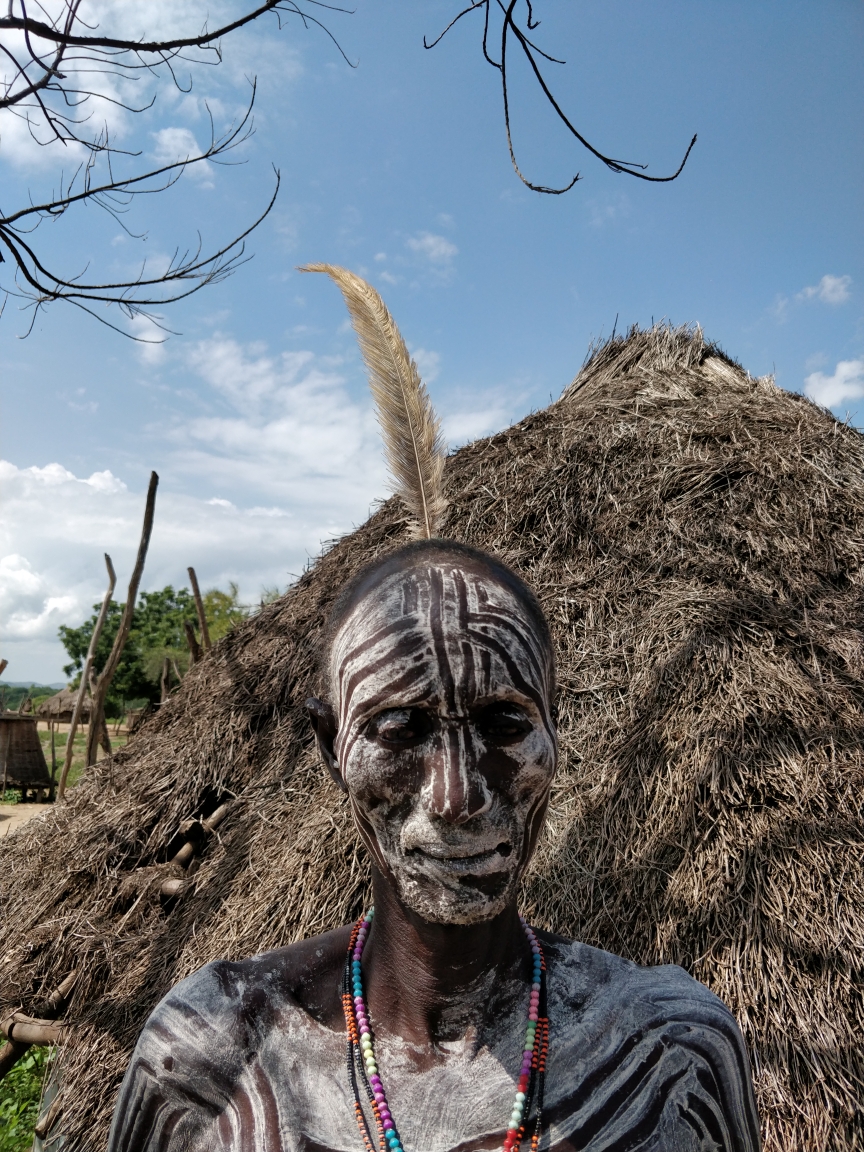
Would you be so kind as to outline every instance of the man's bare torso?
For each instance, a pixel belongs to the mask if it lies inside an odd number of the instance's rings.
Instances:
[[[139,1041],[122,1088],[108,1152],[362,1152],[346,1067],[346,1037],[338,993],[349,929],[340,930],[242,962],[214,962],[176,986],[154,1011]],[[755,1151],[760,1142],[746,1051],[732,1014],[709,990],[676,967],[642,968],[603,951],[543,934],[547,958],[550,1037],[543,1147],[610,1152],[656,1149],[664,1152]],[[439,1046],[434,1055],[414,1051],[381,1028],[376,1037],[376,1051],[390,1104],[407,1152],[470,1152],[501,1148],[511,1105],[524,1030],[514,1004],[513,1026],[491,1028]]]

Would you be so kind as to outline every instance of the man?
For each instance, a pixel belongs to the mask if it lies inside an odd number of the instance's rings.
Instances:
[[[719,999],[677,967],[643,968],[599,950],[525,927],[517,914],[517,889],[542,827],[558,755],[553,717],[554,659],[548,629],[535,597],[508,568],[483,553],[447,541],[426,540],[388,555],[355,578],[334,607],[327,636],[329,700],[308,703],[322,758],[347,797],[372,866],[374,918],[249,960],[212,963],[175,987],[156,1009],[142,1033],[121,1091],[109,1140],[110,1152],[292,1152],[296,1150],[446,1152],[519,1148],[521,1142],[557,1149],[754,1152],[759,1136],[747,1057],[735,1020]]]

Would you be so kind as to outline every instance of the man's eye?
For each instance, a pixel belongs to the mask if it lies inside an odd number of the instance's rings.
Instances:
[[[477,727],[484,736],[496,742],[507,743],[520,740],[530,732],[533,726],[529,717],[524,710],[517,705],[506,703],[488,706],[482,710],[476,719]]]
[[[374,719],[369,727],[369,735],[385,744],[400,745],[419,741],[427,735],[431,728],[428,716],[420,709],[400,710],[387,711]]]

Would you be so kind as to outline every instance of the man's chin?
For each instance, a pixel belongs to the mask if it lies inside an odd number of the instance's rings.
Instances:
[[[482,876],[462,876],[444,884],[437,884],[426,878],[418,878],[402,874],[397,876],[397,886],[400,898],[405,905],[427,922],[439,924],[472,925],[492,920],[504,910],[512,900],[516,886],[516,878],[508,872]]]

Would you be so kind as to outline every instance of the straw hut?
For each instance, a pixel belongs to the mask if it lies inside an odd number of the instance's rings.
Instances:
[[[0,716],[0,794],[8,788],[22,789],[22,796],[31,791],[50,790],[51,782],[35,719],[24,714],[4,712]]]
[[[62,723],[71,723],[79,691],[67,687],[44,700],[39,706],[36,713],[39,720],[51,721]],[[90,697],[89,692],[85,694],[80,720],[83,724],[89,722],[90,708]]]
[[[614,339],[596,351],[558,401],[495,436],[466,446],[447,461],[448,535],[495,551],[524,575],[545,605],[559,654],[561,765],[544,838],[523,890],[523,908],[534,922],[646,963],[680,963],[732,1005],[750,1047],[767,1152],[864,1148],[864,980],[864,756],[861,735],[864,718],[864,438],[804,398],[750,376],[694,330],[654,329]],[[344,801],[318,763],[302,702],[317,686],[316,661],[322,622],[337,590],[358,566],[406,539],[405,513],[395,497],[319,559],[288,594],[230,633],[191,669],[180,688],[122,751],[96,765],[63,805],[0,845],[0,993],[5,1004],[32,1012],[67,973],[78,971],[62,1040],[59,1120],[65,1152],[99,1152],[130,1049],[148,1012],[170,985],[212,958],[246,956],[347,921],[364,907],[368,874]],[[195,851],[201,864],[192,877],[179,867]]]

